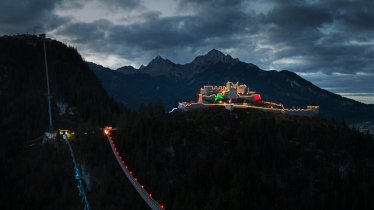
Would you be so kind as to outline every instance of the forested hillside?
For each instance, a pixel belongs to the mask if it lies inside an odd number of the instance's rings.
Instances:
[[[159,108],[144,107],[135,120],[125,122],[113,133],[124,156],[140,181],[157,195],[161,201],[166,203],[167,209],[372,209],[374,205],[374,140],[368,135],[364,135],[341,124],[335,124],[322,119],[280,115],[253,110],[235,110],[231,112],[224,109],[210,109],[201,111],[181,112],[163,115]]]
[[[0,144],[0,209],[79,209],[81,206],[76,185],[71,158],[65,143],[41,144],[41,137],[48,127],[48,118],[47,93],[42,39],[36,36],[26,35],[0,37],[0,129],[1,133]],[[55,129],[70,129],[76,131],[77,135],[90,134],[103,125],[111,122],[125,110],[109,97],[98,80],[74,48],[68,47],[61,43],[47,38],[46,43],[52,101],[53,124]],[[34,141],[39,139],[35,145]]]

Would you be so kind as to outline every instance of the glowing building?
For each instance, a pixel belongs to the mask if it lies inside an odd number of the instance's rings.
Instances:
[[[287,109],[281,104],[269,102],[263,100],[260,94],[250,90],[245,84],[234,83],[228,81],[225,86],[218,86],[206,85],[200,88],[200,92],[198,95],[198,101],[195,103],[184,102],[180,102],[177,109],[185,110],[198,109],[210,107],[215,106],[225,106],[225,108],[231,110],[235,108],[248,108],[264,110],[264,111],[279,112],[286,114],[303,115],[311,116],[318,114],[319,110],[319,106],[309,106],[305,109]]]
[[[198,103],[210,104],[215,103],[234,103],[232,104],[239,103],[245,103],[258,102],[262,100],[260,94],[256,94],[254,91],[250,91],[248,87],[245,84],[239,85],[238,81],[237,83],[227,82],[225,86],[204,86],[200,90],[199,98]]]

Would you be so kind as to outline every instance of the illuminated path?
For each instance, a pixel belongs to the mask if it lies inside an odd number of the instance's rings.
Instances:
[[[84,206],[84,210],[90,210],[90,206],[85,192],[83,182],[81,178],[81,174],[79,170],[77,161],[76,160],[74,152],[70,143],[68,139],[64,133],[63,138],[67,143],[70,151],[70,153],[74,164],[75,178],[77,180],[78,184],[79,195],[80,195],[82,202]]]
[[[145,190],[143,185],[139,184],[137,178],[133,177],[132,172],[128,170],[128,165],[127,167],[124,161],[120,155],[114,143],[110,133],[111,129],[109,129],[105,128],[104,130],[110,144],[112,150],[118,162],[121,167],[127,178],[135,189],[139,194],[144,201],[151,209],[156,210],[163,210],[165,209],[164,205],[160,205],[157,201],[153,199],[152,194],[149,193]]]

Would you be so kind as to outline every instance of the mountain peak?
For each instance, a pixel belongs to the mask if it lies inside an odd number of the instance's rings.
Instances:
[[[225,56],[222,52],[216,49],[213,49],[209,51],[206,55],[211,56]]]
[[[224,63],[234,64],[240,61],[237,59],[233,59],[230,55],[226,55],[224,54],[220,51],[216,49],[211,49],[207,54],[199,56],[194,59],[192,63],[196,65],[214,64],[219,62]]]
[[[138,71],[140,70],[136,69],[132,66],[124,66],[119,68],[115,71],[125,74],[132,74],[140,72]]]
[[[154,60],[166,60],[161,56],[159,55],[155,57]]]
[[[162,57],[158,55],[159,56],[157,56],[153,59],[151,60],[147,66],[148,66],[152,67],[150,66],[161,65],[167,65],[174,64],[174,63],[167,59],[165,59]]]
[[[143,70],[144,68],[144,72],[148,73],[148,74],[156,76],[157,75],[168,74],[172,72],[177,65],[169,60],[164,58],[160,56],[156,56],[153,60],[151,60],[147,66],[142,68]]]

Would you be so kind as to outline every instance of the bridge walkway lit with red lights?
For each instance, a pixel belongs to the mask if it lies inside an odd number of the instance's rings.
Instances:
[[[135,189],[139,194],[144,201],[151,209],[156,210],[163,210],[165,209],[164,205],[160,204],[153,198],[151,193],[149,193],[145,190],[144,186],[139,183],[137,179],[133,176],[132,171],[129,170],[123,159],[117,149],[115,145],[111,136],[111,134],[112,128],[108,127],[107,127],[105,128],[104,129],[104,133],[105,133],[110,144],[112,150],[122,170],[125,174],[127,178]]]

